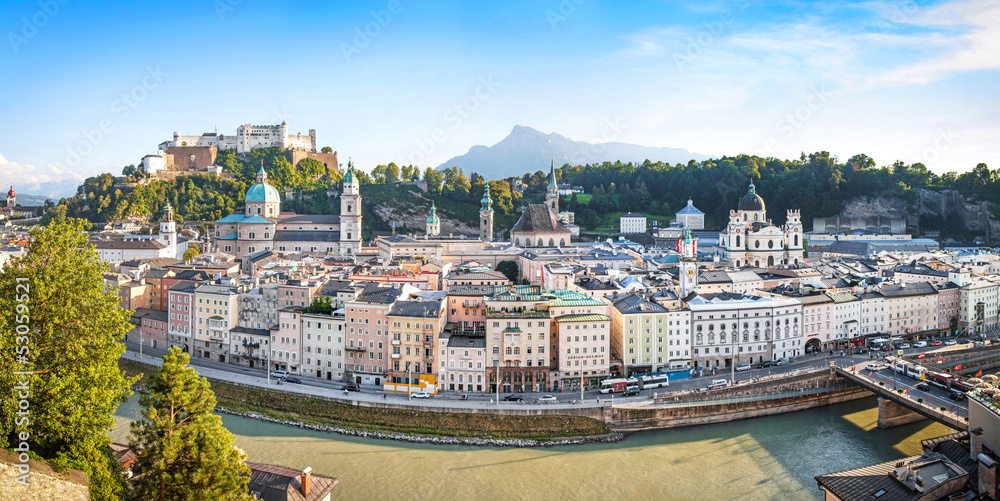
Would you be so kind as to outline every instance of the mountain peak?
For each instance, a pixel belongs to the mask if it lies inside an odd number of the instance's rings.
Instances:
[[[523,175],[525,172],[546,171],[552,159],[558,159],[560,165],[567,163],[577,165],[601,163],[605,161],[640,162],[647,160],[669,163],[686,163],[690,160],[702,161],[712,157],[678,148],[652,147],[616,142],[594,144],[581,141],[574,141],[555,132],[547,134],[531,127],[516,124],[508,136],[492,146],[473,145],[466,154],[457,156],[439,165],[438,169],[454,167],[462,168],[466,173],[475,172],[492,179]]]

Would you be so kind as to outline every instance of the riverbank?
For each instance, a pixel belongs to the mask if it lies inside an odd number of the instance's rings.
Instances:
[[[605,423],[593,418],[567,415],[504,415],[480,413],[427,412],[414,410],[358,406],[315,397],[305,396],[223,382],[209,379],[218,403],[217,411],[265,421],[342,434],[424,443],[526,447],[618,441],[623,436],[613,433]],[[146,385],[150,374],[158,368],[153,366],[123,359],[118,363],[123,372],[130,375],[144,375],[136,385]]]

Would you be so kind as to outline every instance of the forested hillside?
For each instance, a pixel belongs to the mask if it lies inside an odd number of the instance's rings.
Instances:
[[[981,164],[961,175],[953,172],[938,176],[919,163],[910,165],[900,162],[880,167],[865,154],[856,155],[843,162],[823,151],[792,160],[784,160],[743,155],[683,164],[605,162],[593,165],[565,165],[556,169],[557,182],[583,186],[586,194],[564,199],[562,208],[576,212],[578,225],[592,228],[616,212],[637,211],[667,220],[691,198],[706,215],[708,227],[721,227],[753,178],[757,192],[765,199],[770,217],[778,224],[783,222],[786,209],[800,209],[808,229],[812,218],[839,214],[846,202],[857,197],[894,197],[913,202],[918,187],[933,190],[956,189],[965,197],[1000,204],[1000,172]],[[240,158],[230,151],[220,153],[217,163],[235,178],[222,179],[209,175],[180,176],[173,182],[147,180],[134,186],[116,185],[110,173],[85,180],[75,197],[61,200],[52,213],[55,217],[66,215],[101,223],[125,217],[157,216],[168,199],[182,220],[210,221],[239,210],[244,195],[262,164],[283,199],[282,209],[305,213],[338,214],[338,203],[327,194],[328,189],[339,193],[341,174],[327,172],[321,163],[306,158],[293,167],[281,149],[264,149]],[[413,182],[426,182],[426,192],[418,196],[435,201],[442,216],[476,227],[485,178],[477,172],[466,173],[455,167],[440,170],[390,164],[376,166],[369,173],[356,169],[365,203],[365,235],[374,230],[389,230],[391,221],[382,221],[371,208],[373,203],[395,206],[400,197],[416,198],[420,190]],[[511,190],[507,180],[490,181],[496,229],[506,231],[515,223],[520,206],[543,201],[547,179],[546,166],[521,176],[526,188],[522,194]],[[953,225],[940,218],[920,222],[923,230],[951,231]],[[294,192],[294,200],[285,199],[286,187]],[[415,210],[411,203],[405,210]]]

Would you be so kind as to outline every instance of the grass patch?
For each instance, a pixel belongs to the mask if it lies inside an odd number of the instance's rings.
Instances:
[[[356,406],[319,398],[232,384],[210,380],[219,405],[233,411],[244,412],[252,411],[275,418],[300,421],[305,423],[330,426],[370,432],[398,433],[467,438],[520,439],[546,440],[551,439],[602,435],[611,433],[606,424],[595,419],[568,415],[506,416],[496,414],[476,413],[425,412],[411,410]],[[120,367],[127,375],[145,374],[140,382],[144,384],[154,367],[131,361],[121,360]]]

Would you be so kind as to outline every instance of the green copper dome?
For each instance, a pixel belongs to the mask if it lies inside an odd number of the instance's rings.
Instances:
[[[343,179],[343,183],[356,183],[355,177],[353,174],[353,163],[349,160],[348,164],[348,168],[346,173]]]
[[[492,200],[490,195],[490,191],[488,182],[486,181],[485,186],[484,194],[481,200],[481,211],[488,211],[492,210],[491,205],[492,207]]]
[[[436,214],[436,207],[432,201],[432,206],[430,210],[430,214],[426,220],[426,224],[439,224],[440,220]]]
[[[272,186],[268,184],[255,184],[248,189],[245,198],[245,202],[269,202],[280,203],[280,198],[276,189]]]

